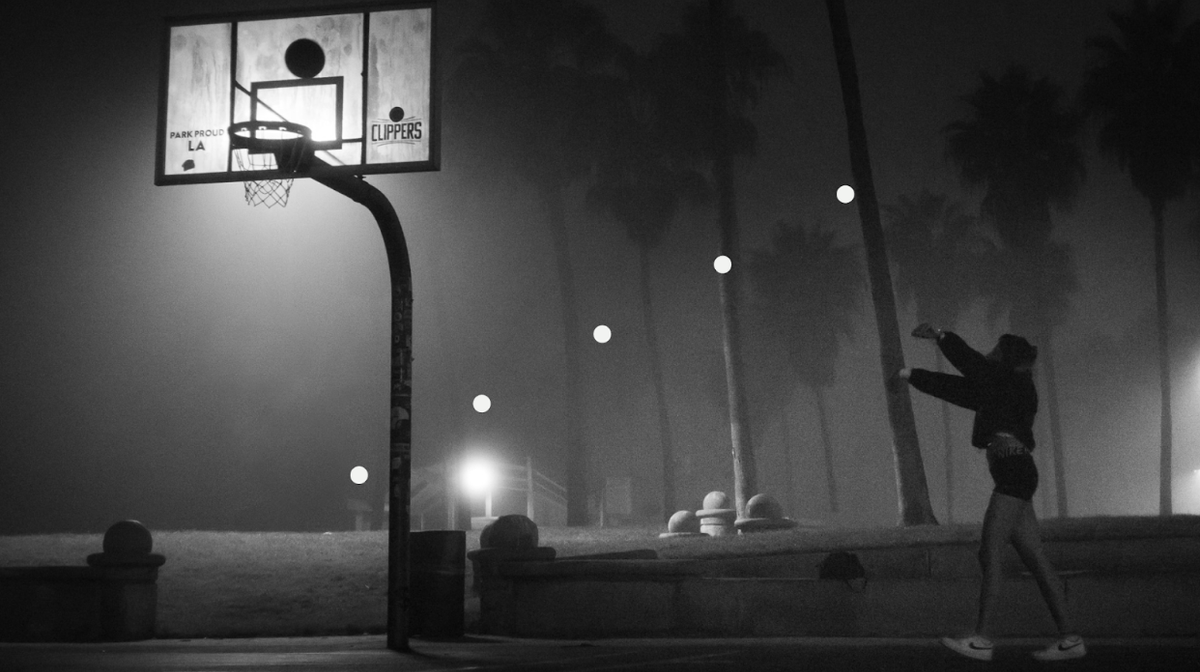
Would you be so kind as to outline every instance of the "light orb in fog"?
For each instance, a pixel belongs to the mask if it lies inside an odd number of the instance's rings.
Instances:
[[[598,325],[593,332],[593,336],[595,341],[602,344],[609,342],[612,336],[611,329],[604,325]]]
[[[494,465],[488,460],[479,457],[468,460],[463,466],[460,475],[462,486],[467,493],[473,495],[487,494],[495,486],[497,479],[497,471]]]
[[[839,201],[844,204],[849,204],[854,199],[855,193],[854,189],[848,185],[843,185],[837,189],[836,196]]]
[[[350,477],[353,483],[361,485],[367,481],[368,477],[368,470],[361,466],[355,466],[350,473]]]
[[[487,395],[481,394],[475,397],[473,401],[473,408],[480,413],[486,413],[491,407],[491,400]]]
[[[720,274],[726,274],[731,270],[732,264],[730,258],[724,255],[719,255],[714,261],[714,269]]]

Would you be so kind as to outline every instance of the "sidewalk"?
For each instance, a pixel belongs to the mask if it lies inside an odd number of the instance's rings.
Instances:
[[[155,640],[127,643],[79,644],[0,644],[0,670],[7,672],[100,672],[112,670],[190,672],[236,670],[357,671],[427,672],[456,670],[556,672],[561,671],[648,670],[653,672],[743,670],[751,671],[802,670],[806,672],[1004,670],[1136,671],[1143,672],[1200,670],[1200,642],[1196,639],[1088,639],[1089,655],[1083,659],[1050,665],[1033,662],[1028,653],[1046,643],[1040,640],[1001,640],[991,665],[959,657],[930,639],[813,638],[747,639],[529,640],[494,637],[472,637],[443,641],[411,640],[412,653],[388,651],[383,636],[201,640]]]

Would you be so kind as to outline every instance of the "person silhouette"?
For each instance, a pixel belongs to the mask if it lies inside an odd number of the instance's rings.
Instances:
[[[1031,453],[1035,446],[1032,427],[1039,403],[1031,372],[1037,357],[1037,348],[1020,336],[1005,333],[986,356],[973,349],[958,335],[921,323],[911,334],[917,338],[934,340],[946,358],[962,375],[949,374],[908,367],[898,372],[898,377],[919,391],[975,412],[971,444],[985,452],[994,487],[982,524],[979,558],[982,574],[978,616],[974,633],[963,638],[944,637],[941,642],[953,651],[978,660],[992,660],[993,649],[992,635],[995,606],[1003,584],[1001,561],[1004,548],[1010,542],[1035,579],[1059,632],[1059,640],[1033,655],[1038,660],[1049,661],[1083,657],[1087,652],[1082,637],[1075,629],[1067,609],[1065,593],[1043,548],[1038,522],[1031,501],[1038,485],[1038,472]]]

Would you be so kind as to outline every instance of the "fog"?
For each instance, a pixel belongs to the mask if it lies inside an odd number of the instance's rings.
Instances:
[[[311,180],[297,179],[287,208],[249,208],[238,184],[156,187],[153,183],[162,22],[168,16],[282,8],[283,2],[39,2],[3,24],[6,49],[0,278],[0,534],[102,530],[118,519],[138,519],[152,529],[327,530],[353,527],[347,497],[382,505],[387,463],[389,288],[384,248],[368,211]],[[394,204],[408,241],[414,279],[413,461],[421,469],[464,451],[485,452],[519,464],[530,456],[539,470],[564,483],[564,338],[581,344],[590,489],[597,495],[607,478],[631,478],[635,520],[661,523],[661,444],[639,295],[638,250],[620,225],[585,206],[586,179],[569,191],[566,214],[581,333],[564,334],[554,251],[537,191],[486,149],[485,131],[443,97],[441,171],[368,177]],[[1159,410],[1150,207],[1111,160],[1098,154],[1091,129],[1081,137],[1088,174],[1074,208],[1053,213],[1054,238],[1072,245],[1079,284],[1051,344],[1056,362],[1071,515],[1154,514],[1158,507]],[[879,202],[886,205],[927,186],[977,212],[981,193],[965,190],[945,153],[945,125],[967,114],[961,99],[978,85],[980,73],[1018,62],[1058,83],[1073,100],[1089,62],[1084,39],[1113,31],[1105,9],[1125,9],[1126,2],[1060,3],[1018,0],[995,3],[848,0]],[[834,230],[839,244],[862,245],[857,209],[837,202],[835,190],[850,181],[843,108],[824,3],[734,0],[731,7],[785,55],[791,75],[769,83],[751,117],[759,136],[756,155],[734,164],[743,251],[763,250],[780,219]],[[781,499],[788,515],[833,526],[897,524],[897,493],[873,310],[865,287],[851,337],[843,339],[827,401],[840,507],[831,511],[814,397],[803,384],[781,382],[780,413],[754,427],[759,489]],[[652,287],[676,457],[679,507],[697,509],[710,490],[733,491],[728,413],[722,397],[720,312],[712,261],[718,249],[715,209],[705,204],[685,206],[652,256]],[[1172,349],[1176,512],[1200,512],[1200,239],[1200,189],[1195,186],[1166,210]],[[952,414],[955,520],[980,520],[990,485],[982,455],[969,446],[970,413]],[[597,1],[617,36],[644,50],[660,32],[678,31],[683,2]],[[946,518],[941,404],[916,394],[913,398],[933,510]],[[462,41],[475,31],[483,2],[438,0],[439,73],[451,76]],[[1010,327],[978,300],[952,328],[983,350]],[[901,305],[899,317],[908,365],[934,368],[933,349],[906,334],[917,321],[912,307]],[[1039,515],[1054,515],[1049,449],[1039,451]],[[372,475],[364,486],[350,482],[350,469],[361,464]],[[613,329],[611,342],[598,344],[590,334],[601,323]],[[493,400],[486,414],[470,406],[478,393]],[[1044,402],[1035,432],[1048,447]],[[765,363],[746,375],[764,377],[778,369]]]

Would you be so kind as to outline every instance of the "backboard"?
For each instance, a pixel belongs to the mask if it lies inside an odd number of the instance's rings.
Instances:
[[[293,177],[276,170],[243,170],[233,154],[248,151],[231,147],[229,126],[243,122],[288,122],[309,127],[316,158],[331,167],[320,169],[348,175],[434,170],[438,169],[438,124],[433,65],[434,1],[388,4],[275,14],[172,19],[165,27],[158,127],[155,183],[159,185],[238,181]]]

